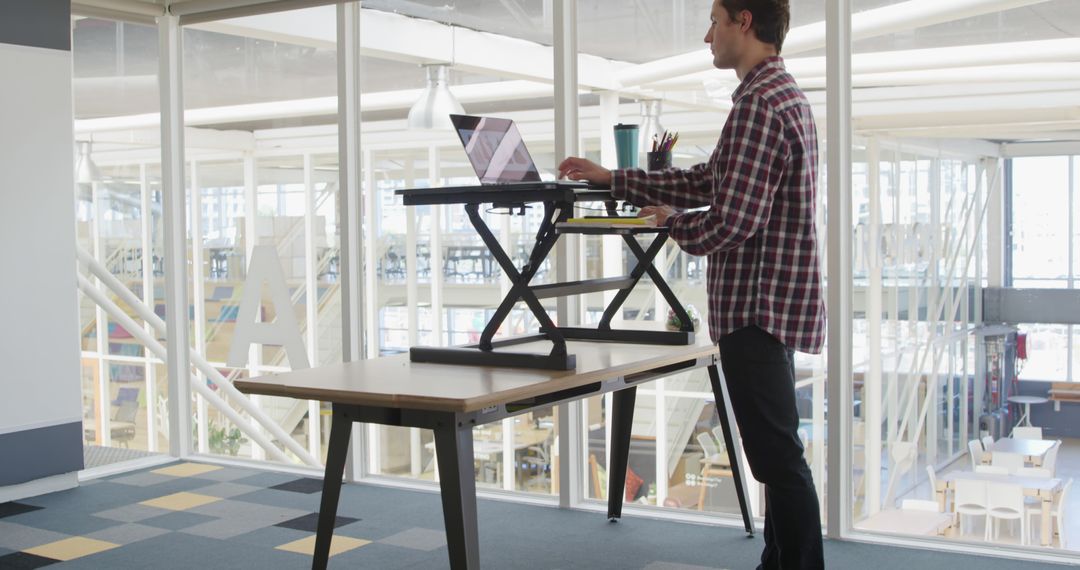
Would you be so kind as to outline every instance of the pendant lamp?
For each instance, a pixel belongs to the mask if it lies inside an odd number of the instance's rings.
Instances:
[[[407,124],[409,129],[452,129],[449,114],[464,114],[464,109],[448,88],[448,81],[449,69],[447,65],[437,64],[425,66],[427,75],[427,83],[418,100],[409,111]]]

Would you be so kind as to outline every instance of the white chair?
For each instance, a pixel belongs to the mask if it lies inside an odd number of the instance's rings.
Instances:
[[[709,433],[705,432],[701,432],[696,435],[696,439],[701,447],[705,455],[705,459],[713,458],[719,455],[721,452],[715,441]]]
[[[1018,453],[1000,452],[996,452],[992,454],[991,461],[991,466],[1004,467],[1010,473],[1014,473],[1019,469],[1025,466],[1024,456]]]
[[[988,521],[985,536],[985,540],[997,540],[1000,529],[998,522],[1004,520],[1020,520],[1020,536],[1022,545],[1028,545],[1027,517],[1025,509],[1023,489],[1020,485],[1004,483],[988,483],[986,488]],[[993,537],[991,537],[991,528],[993,528]]]
[[[974,470],[981,463],[983,452],[983,448],[979,440],[970,440],[968,443],[969,454],[971,458],[972,469]]]
[[[981,465],[977,465],[974,470],[977,473],[999,475],[1008,475],[1009,471],[1005,467],[999,466]]]
[[[1021,467],[1014,472],[1013,474],[1017,476],[1034,478],[1049,479],[1053,476],[1049,470],[1039,467]]]
[[[1042,427],[1032,427],[1018,426],[1013,429],[1012,436],[1015,439],[1037,440],[1042,439]]]
[[[985,451],[990,452],[995,439],[991,436],[987,435],[981,438],[981,442]]]
[[[1053,535],[1058,536],[1060,542],[1059,547],[1063,549],[1067,548],[1066,541],[1066,537],[1067,533],[1063,533],[1064,525],[1064,519],[1069,492],[1074,479],[1069,479],[1055,499],[1051,508],[1052,521],[1051,526]],[[1026,505],[1026,513],[1028,518],[1041,516],[1041,502],[1036,501]],[[1033,525],[1033,528],[1039,528],[1038,525]]]
[[[726,451],[726,446],[724,437],[722,429],[722,426],[718,424],[711,429],[711,433],[712,432],[718,445],[718,447],[721,452]]]
[[[1053,477],[1056,473],[1056,460],[1062,444],[1062,440],[1057,440],[1044,457],[1041,466],[1044,469],[1048,470]]]
[[[901,504],[901,510],[910,511],[940,512],[938,503],[936,501],[917,499],[904,499]]]
[[[954,500],[954,510],[957,516],[958,534],[962,536],[964,532],[964,519],[965,515],[985,518],[987,514],[987,494],[986,490],[987,484],[983,481],[964,479],[957,479],[955,483]]]
[[[937,495],[937,482],[936,473],[932,465],[927,465],[926,470],[928,475],[928,479],[930,486],[930,494],[931,500],[935,499]]]

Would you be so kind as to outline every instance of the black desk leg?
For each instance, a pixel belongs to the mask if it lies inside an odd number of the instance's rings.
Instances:
[[[348,448],[352,423],[341,411],[335,409],[333,413],[318,521],[315,547],[312,565],[313,570],[321,570],[327,567],[331,542],[334,530],[337,510]]]
[[[708,369],[722,431],[738,499],[747,534],[754,535],[753,517],[748,500],[748,490],[743,475],[747,473],[742,462],[742,458],[735,443],[735,437],[738,433],[725,383],[721,378],[716,364],[710,364]]]
[[[479,550],[473,442],[471,425],[459,426],[456,421],[451,420],[434,429],[445,527],[451,568],[457,570],[479,568]]]
[[[609,460],[608,483],[608,518],[613,521],[621,516],[624,495],[634,408],[636,399],[636,387],[631,387],[613,393],[613,406],[611,444],[611,456]]]

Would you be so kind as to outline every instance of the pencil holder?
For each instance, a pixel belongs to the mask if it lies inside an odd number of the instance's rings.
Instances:
[[[661,170],[672,167],[672,155],[670,151],[651,151],[646,153],[647,163],[647,169],[650,171]]]

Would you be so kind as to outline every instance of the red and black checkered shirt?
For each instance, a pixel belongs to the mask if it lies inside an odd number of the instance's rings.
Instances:
[[[815,216],[817,165],[817,135],[811,107],[779,57],[770,57],[751,69],[732,96],[734,102],[716,147],[708,161],[685,170],[674,168],[656,172],[631,169],[613,171],[613,194],[638,206],[663,205],[687,209],[708,208],[680,213],[669,218],[670,236],[691,255],[708,256],[709,327],[713,340],[745,326],[758,325],[794,350],[819,354],[824,343],[825,317]]]

